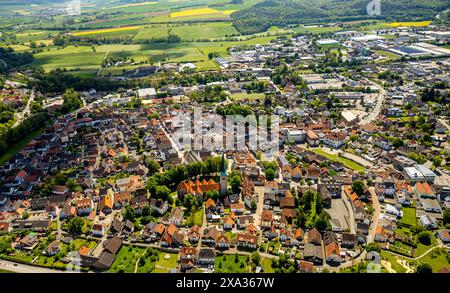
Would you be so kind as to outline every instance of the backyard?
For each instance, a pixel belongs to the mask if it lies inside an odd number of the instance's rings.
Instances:
[[[249,271],[248,258],[247,256],[243,255],[224,254],[226,255],[216,256],[215,263],[215,269],[217,273],[246,273]]]

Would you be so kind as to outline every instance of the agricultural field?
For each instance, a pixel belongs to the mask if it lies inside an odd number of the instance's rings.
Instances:
[[[136,61],[143,61],[150,64],[155,63],[186,63],[190,62],[194,63],[199,71],[218,69],[218,66],[215,61],[208,58],[208,54],[212,52],[217,53],[221,56],[228,56],[228,48],[239,45],[250,45],[267,43],[275,37],[265,37],[255,38],[243,41],[203,42],[175,43],[167,43],[116,45],[82,46],[52,47],[34,55],[34,60],[33,65],[42,66],[46,72],[60,68],[75,74],[86,75],[93,75],[97,73],[104,58],[110,54],[125,54]],[[117,68],[109,68],[102,74],[106,74],[115,70],[120,73],[124,69],[130,68],[117,67]]]
[[[230,22],[213,22],[215,23],[203,24],[184,24],[167,26],[165,25],[146,27],[142,29],[134,36],[133,41],[138,42],[153,38],[164,38],[172,34],[180,36],[183,41],[203,40],[208,39],[221,38],[239,35],[239,34]]]
[[[419,22],[394,22],[388,23],[388,26],[395,27],[425,27],[429,26],[432,22],[433,21],[421,21]]]
[[[202,16],[207,15],[214,15],[214,16],[218,15],[227,16],[226,14],[218,10],[207,7],[203,8],[199,8],[184,10],[170,13],[169,17],[172,18],[186,18]]]
[[[98,35],[109,34],[107,35],[115,34],[119,34],[122,32],[127,31],[127,33],[131,33],[128,31],[138,32],[136,31],[144,27],[140,26],[127,26],[125,27],[108,28],[102,29],[87,30],[85,31],[79,31],[71,33],[74,36],[81,36]]]

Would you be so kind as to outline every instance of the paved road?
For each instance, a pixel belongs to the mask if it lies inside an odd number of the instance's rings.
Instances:
[[[257,206],[254,217],[254,221],[255,225],[259,225],[260,224],[260,220],[261,212],[263,211],[264,199],[265,187],[263,186],[255,186],[255,193],[259,194],[258,195]]]
[[[34,101],[35,95],[34,91],[31,91],[31,93],[27,103],[25,107],[22,112],[16,114],[17,121],[14,123],[13,127],[15,127],[19,125],[26,117],[30,115],[30,106],[33,101]]]
[[[379,94],[377,98],[376,104],[374,108],[371,113],[364,118],[359,122],[359,125],[363,125],[371,122],[375,120],[379,114],[380,114],[383,103],[387,96],[386,92],[383,87],[375,83],[371,83],[378,88],[379,92]]]
[[[33,266],[19,263],[17,263],[5,260],[0,260],[0,269],[9,271],[17,273],[64,273],[67,271],[61,271],[59,270],[40,267]]]

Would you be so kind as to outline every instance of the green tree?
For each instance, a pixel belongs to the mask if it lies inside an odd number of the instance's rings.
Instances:
[[[443,216],[443,221],[444,225],[450,224],[450,208],[446,208],[444,211]]]
[[[266,169],[265,172],[266,179],[269,181],[273,181],[275,178],[276,173],[274,169],[268,168],[270,169]]]
[[[229,181],[232,191],[236,194],[240,194],[241,190],[242,182],[241,177],[239,173],[235,172],[231,177]]]
[[[125,208],[124,217],[124,219],[132,221],[134,221],[135,217],[136,217],[135,210],[131,205],[127,205]]]
[[[441,166],[443,161],[442,157],[438,156],[435,156],[433,159],[433,164],[434,168],[442,167]]]
[[[369,252],[371,251],[375,251],[379,253],[381,253],[381,247],[377,244],[379,243],[373,242],[371,243],[370,243],[366,246],[366,250]]]
[[[419,242],[425,245],[430,245],[431,243],[431,234],[427,231],[423,231],[418,234],[418,238]]]
[[[83,218],[79,217],[74,217],[68,221],[68,231],[73,234],[80,234],[82,233],[85,222]]]
[[[66,89],[66,90],[63,95],[63,104],[61,110],[62,113],[65,114],[82,107],[83,104],[79,94],[73,89]]]
[[[432,273],[432,269],[431,265],[427,264],[428,263],[425,263],[421,264],[417,267],[416,272],[416,273],[425,274],[430,274]]]
[[[259,252],[256,251],[251,254],[251,261],[254,266],[259,266],[261,262],[261,256]]]
[[[166,200],[167,200],[171,191],[170,190],[167,186],[161,185],[163,186],[160,186],[156,187],[155,192],[155,197],[159,199]]]
[[[360,196],[363,195],[363,194],[365,190],[365,185],[363,181],[359,180],[355,180],[352,184],[352,188],[353,192],[354,192]]]
[[[145,164],[148,169],[148,176],[151,176],[160,170],[161,167],[159,163],[153,160],[149,159],[145,161]]]

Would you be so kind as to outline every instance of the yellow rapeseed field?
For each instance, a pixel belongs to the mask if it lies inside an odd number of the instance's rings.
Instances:
[[[423,21],[419,22],[393,22],[388,24],[389,26],[396,27],[425,27],[430,25],[432,21]]]
[[[108,33],[122,31],[138,29],[140,29],[143,27],[141,26],[129,26],[125,27],[121,27],[113,28],[102,29],[92,30],[80,31],[72,33],[73,36],[80,36],[97,34]]]
[[[227,15],[231,15],[232,13],[238,11],[236,10],[223,10],[225,11],[220,11],[223,13]]]
[[[195,16],[213,14],[219,14],[223,12],[211,8],[205,7],[206,8],[201,8],[185,10],[176,12],[170,13],[170,17],[172,18],[183,17]]]

